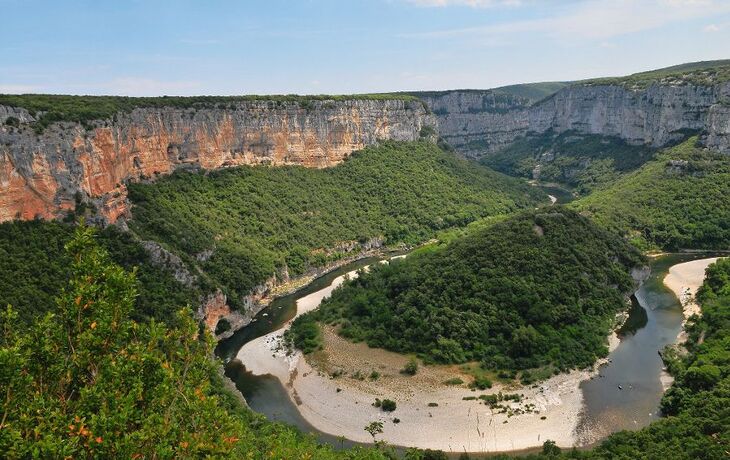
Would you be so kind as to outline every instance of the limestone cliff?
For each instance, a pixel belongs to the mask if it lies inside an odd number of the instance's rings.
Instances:
[[[337,164],[354,151],[382,140],[412,141],[419,139],[422,127],[436,128],[435,119],[420,102],[404,100],[353,100],[320,100],[302,104],[298,102],[246,101],[228,105],[224,108],[138,108],[128,112],[120,112],[113,119],[96,121],[85,126],[75,123],[53,123],[39,135],[31,128],[35,118],[26,109],[0,106],[0,221],[14,219],[53,218],[74,207],[76,198],[92,200],[106,221],[113,222],[127,213],[126,182],[153,179],[182,167],[210,169],[241,165],[297,165],[320,168]]]
[[[456,91],[419,96],[432,108],[438,119],[440,135],[458,150],[469,156],[476,157],[498,151],[518,138],[530,133],[540,134],[550,130],[559,133],[569,131],[618,137],[633,145],[645,144],[655,147],[662,147],[693,132],[699,133],[706,147],[730,154],[730,81],[706,84],[669,80],[638,88],[620,84],[596,83],[583,83],[571,85],[540,101],[533,103],[523,98],[495,98],[493,91]]]

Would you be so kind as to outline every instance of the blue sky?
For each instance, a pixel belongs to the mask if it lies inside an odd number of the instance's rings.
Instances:
[[[621,75],[690,61],[730,58],[730,0],[248,0],[0,0],[0,92],[28,92],[143,95],[343,93],[490,87],[523,82],[568,80],[600,76]]]

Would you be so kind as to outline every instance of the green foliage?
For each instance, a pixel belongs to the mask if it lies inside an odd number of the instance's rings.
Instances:
[[[106,251],[96,244],[92,229],[81,227],[67,244],[69,266],[68,283],[56,300],[55,309],[37,317],[29,327],[19,323],[17,312],[10,307],[0,314],[0,392],[2,399],[0,426],[0,450],[5,458],[256,458],[385,459],[381,451],[356,449],[337,454],[329,447],[316,445],[314,441],[285,426],[268,422],[251,412],[224,388],[215,363],[210,359],[213,343],[209,334],[201,331],[187,309],[179,312],[174,330],[152,320],[141,325],[129,319],[137,296],[135,275],[112,263]]]
[[[411,357],[408,361],[403,368],[401,372],[404,374],[413,376],[414,375],[418,372],[418,362],[415,358]]]
[[[309,312],[298,317],[293,321],[291,327],[284,333],[284,339],[288,346],[300,349],[305,355],[322,349],[323,345],[323,340],[320,328],[310,311]]]
[[[68,280],[68,268],[72,261],[63,247],[73,236],[73,226],[56,222],[26,221],[0,223],[0,306],[12,304],[23,322],[28,324],[37,316],[41,316],[53,306],[55,296]],[[131,315],[137,320],[152,318],[168,321],[173,319],[177,310],[186,304],[197,305],[200,294],[196,288],[187,288],[175,280],[171,273],[152,264],[146,251],[127,233],[121,232],[115,227],[109,227],[100,232],[99,241],[109,252],[113,260],[127,269],[137,267],[138,294],[135,300],[135,308]]]
[[[703,61],[684,64],[651,71],[638,73],[623,77],[603,78],[582,81],[577,83],[583,85],[621,85],[633,90],[643,90],[654,84],[665,85],[698,85],[709,86],[730,81],[730,60],[716,60],[714,61]]]
[[[405,94],[375,94],[343,95],[273,95],[269,96],[249,95],[242,96],[144,97],[109,96],[84,96],[33,94],[16,95],[0,94],[0,105],[25,108],[37,119],[33,127],[39,133],[54,122],[77,122],[89,127],[96,121],[112,119],[118,113],[129,112],[137,108],[160,108],[169,107],[181,109],[221,109],[236,110],[239,103],[247,102],[266,102],[275,107],[285,104],[298,104],[301,108],[309,110],[317,103],[325,103],[335,101],[360,100],[395,100],[418,101],[415,97]]]
[[[675,370],[675,382],[662,398],[662,409],[667,417],[637,432],[621,432],[610,437],[588,455],[589,458],[610,458],[627,459],[631,458],[714,459],[726,458],[730,441],[730,259],[722,259],[708,268],[705,283],[696,296],[702,307],[702,316],[688,326],[689,340],[688,347],[691,352]]]
[[[695,146],[697,140],[693,138],[675,147],[662,151],[655,160],[649,162],[636,171],[628,174],[610,186],[570,205],[588,215],[601,225],[618,232],[642,249],[715,248],[724,249],[730,246],[730,229],[728,217],[730,212],[730,156],[706,151]]]
[[[397,405],[395,401],[389,399],[385,399],[381,401],[380,407],[381,409],[386,412],[392,412],[396,410]]]
[[[364,428],[364,430],[368,432],[373,438],[374,439],[377,434],[379,434],[383,433],[383,423],[378,421],[373,421]]]
[[[129,458],[136,454],[147,457],[158,457],[222,455],[232,453],[238,442],[235,423],[218,405],[215,397],[210,397],[208,377],[214,365],[206,358],[212,345],[208,336],[199,337],[197,323],[184,311],[179,318],[180,329],[169,331],[154,322],[142,327],[129,319],[136,294],[134,275],[111,263],[106,253],[94,244],[92,231],[81,227],[68,244],[71,276],[68,285],[58,297],[56,310],[38,319],[27,332],[21,333],[13,310],[9,307],[2,317],[2,334],[0,393],[5,395],[3,426],[0,430],[0,450],[13,459],[29,456],[46,458],[65,457]]]
[[[427,139],[437,134],[435,129],[431,126],[424,125],[421,129],[419,133],[419,137],[422,139]]]
[[[637,459],[670,459],[674,460],[717,459],[727,458],[730,441],[730,259],[722,259],[708,268],[705,281],[697,296],[702,308],[702,316],[689,323],[687,329],[689,336],[688,347],[690,351],[673,370],[675,381],[672,387],[663,396],[661,404],[665,417],[638,431],[623,431],[612,435],[591,450],[560,453],[554,444],[545,443],[542,454],[527,456],[534,459],[557,458],[606,459],[628,460]]]
[[[558,457],[561,453],[561,449],[557,446],[555,442],[550,440],[547,440],[543,443],[542,452],[543,455],[549,457]]]
[[[488,378],[480,376],[475,378],[470,384],[469,387],[481,390],[484,390],[492,388],[493,382]]]
[[[643,257],[624,240],[602,229],[574,212],[560,206],[520,214],[505,221],[454,240],[447,245],[415,253],[405,259],[371,267],[370,271],[344,284],[313,313],[322,322],[340,325],[339,334],[354,340],[365,340],[371,346],[420,355],[432,361],[443,362],[479,361],[488,369],[523,369],[552,364],[561,370],[590,364],[607,353],[606,336],[616,313],[626,308],[622,294],[630,291],[634,285],[628,272],[631,267],[644,263]]]
[[[582,194],[586,194],[596,189],[612,184],[624,174],[636,169],[654,157],[654,150],[645,146],[631,146],[619,138],[596,135],[585,135],[570,131],[558,134],[552,132],[524,137],[498,152],[484,157],[480,162],[494,169],[509,175],[533,179],[533,171],[539,166],[539,179],[544,182],[556,182],[566,184]]]
[[[232,306],[241,307],[241,297],[285,267],[292,276],[358,252],[370,241],[384,240],[387,245],[403,244],[414,245],[427,240],[442,230],[465,225],[479,218],[534,206],[544,195],[533,188],[442,151],[430,143],[391,143],[362,150],[337,167],[320,170],[297,167],[241,167],[201,174],[180,172],[151,184],[129,184],[129,195],[134,204],[130,227],[145,240],[159,241],[178,254],[189,264],[202,270],[213,285],[221,287]],[[195,257],[213,251],[209,259]]]

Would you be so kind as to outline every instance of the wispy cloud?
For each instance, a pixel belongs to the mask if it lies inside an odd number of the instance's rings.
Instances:
[[[459,6],[463,6],[475,8],[484,8],[506,6],[518,6],[522,4],[522,0],[405,0],[409,3],[422,7],[436,7]]]
[[[203,39],[185,38],[187,39],[182,39],[181,38],[180,43],[184,44],[195,45],[209,45],[220,44],[221,42],[220,40],[214,39]]]
[[[718,32],[730,30],[730,22],[716,22],[705,25],[702,29],[703,32],[708,33],[718,33]]]
[[[653,29],[688,20],[715,16],[722,13],[730,12],[730,2],[717,0],[589,0],[578,3],[572,3],[556,9],[554,15],[538,19],[508,22],[480,27],[475,27],[432,31],[403,35],[412,38],[437,38],[463,36],[480,36],[484,37],[528,33],[536,33],[555,38],[588,39],[605,40],[610,38]]]
[[[182,95],[195,93],[201,86],[200,82],[194,81],[170,81],[147,78],[127,77],[122,78],[118,78],[94,86],[98,87],[98,92],[102,93],[119,95],[136,96],[175,95]]]
[[[7,94],[37,93],[42,91],[42,87],[36,85],[14,84],[4,84],[0,83],[0,93]]]

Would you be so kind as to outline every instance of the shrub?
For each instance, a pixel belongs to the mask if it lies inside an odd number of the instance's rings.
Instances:
[[[297,317],[292,323],[290,329],[285,332],[284,337],[287,345],[295,347],[301,350],[304,354],[308,354],[318,350],[322,349],[323,345],[320,328],[311,312]]]
[[[471,388],[475,388],[481,390],[491,389],[493,384],[491,380],[485,377],[481,376],[480,377],[476,377],[473,382],[470,383],[469,387]]]
[[[409,360],[404,367],[401,372],[404,374],[413,376],[417,373],[418,369],[418,363],[416,359],[412,357]]]
[[[396,406],[397,406],[395,401],[388,399],[383,399],[381,403],[381,409],[386,412],[392,412],[396,410]]]

